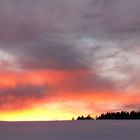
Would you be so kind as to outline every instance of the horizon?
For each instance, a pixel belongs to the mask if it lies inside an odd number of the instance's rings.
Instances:
[[[104,112],[119,111],[125,110],[128,111],[140,111],[140,79],[139,75],[140,69],[140,7],[140,0],[52,0],[4,0],[0,0],[0,85],[0,120],[7,121],[11,121],[56,120],[69,120],[78,116],[84,115],[85,116],[89,114],[94,117]]]

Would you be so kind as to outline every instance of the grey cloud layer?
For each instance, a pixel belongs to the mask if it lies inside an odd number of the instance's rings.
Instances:
[[[0,36],[1,49],[5,49],[5,44],[10,47],[13,51],[12,53],[17,56],[21,64],[26,65],[33,68],[42,67],[58,68],[60,65],[60,68],[68,67],[69,68],[85,67],[86,64],[81,63],[79,60],[84,62],[83,58],[84,58],[83,54],[79,54],[79,53],[74,42],[75,38],[101,38],[100,41],[102,41],[102,38],[112,39],[112,35],[116,39],[121,37],[126,38],[130,36],[130,35],[138,37],[140,20],[139,19],[139,7],[140,3],[139,0],[134,0],[133,2],[130,0],[116,0],[112,1],[108,0],[67,0],[51,0],[53,1],[45,0],[40,1],[36,0],[18,0],[20,1],[12,0],[2,0],[0,3],[0,31],[1,29]],[[28,45],[29,42],[33,45]]]
[[[77,49],[77,48],[71,45],[60,40],[61,41],[52,41],[48,40],[44,42],[41,42],[29,43],[20,45],[22,46],[17,45],[13,46],[15,45],[5,47],[4,50],[4,51],[9,52],[14,56],[16,56],[16,60],[17,66],[18,66],[24,69],[43,69],[62,70],[83,69],[87,69],[88,66],[89,65],[82,62],[83,58],[82,52],[80,53]]]
[[[23,0],[18,1],[12,0],[11,1],[7,0],[2,0],[0,3],[0,18],[2,19],[0,22],[0,27],[1,31],[0,36],[1,41],[8,42],[30,41],[39,40],[43,38],[47,38],[53,35],[61,37],[61,36],[66,35],[71,36],[69,35],[86,36],[105,36],[109,35],[109,36],[113,35],[117,33],[118,36],[122,34],[126,35],[139,33],[140,26],[139,25],[140,20],[139,19],[139,11],[140,13],[139,7],[140,3],[139,0],[133,0],[133,2],[130,0],[116,0],[112,1],[108,0],[75,0],[77,1],[71,0],[72,1],[66,0],[62,0],[42,1],[44,0],[38,1],[31,0],[27,1]]]

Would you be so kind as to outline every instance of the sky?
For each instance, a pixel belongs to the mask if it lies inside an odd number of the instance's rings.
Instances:
[[[140,8],[140,0],[52,0],[0,0],[0,86],[0,120],[16,121],[21,120],[59,120],[70,119],[79,115],[90,115],[95,116],[101,113],[109,111],[134,110],[140,110],[140,79],[139,75],[140,69]]]

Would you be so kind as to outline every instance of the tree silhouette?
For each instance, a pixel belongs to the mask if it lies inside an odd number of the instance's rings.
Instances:
[[[81,116],[82,117],[78,116],[77,119],[78,120],[94,120],[94,118],[92,118],[89,114],[87,117]]]
[[[98,117],[95,119],[99,120],[103,119],[106,120],[110,119],[115,120],[120,120],[135,119],[140,119],[140,112],[131,111],[131,112],[122,111],[120,112],[108,112],[104,114],[102,114]]]
[[[96,116],[96,120],[134,120],[138,119],[136,120],[140,119],[140,112],[131,111],[131,112],[122,111],[120,112],[108,112],[104,114],[99,115],[101,116]],[[78,116],[77,119],[78,120],[94,120],[94,118],[89,115],[86,117],[82,116]]]

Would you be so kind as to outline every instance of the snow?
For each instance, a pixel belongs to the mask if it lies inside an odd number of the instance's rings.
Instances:
[[[130,120],[132,121],[111,121],[107,120],[109,121],[64,121],[44,122],[0,122],[0,140],[139,140],[140,138],[140,121]]]

